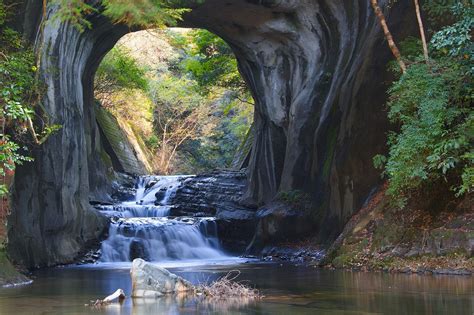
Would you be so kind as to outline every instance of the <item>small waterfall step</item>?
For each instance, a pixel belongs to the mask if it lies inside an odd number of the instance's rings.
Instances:
[[[172,205],[170,201],[183,181],[194,176],[142,176],[137,179],[135,197],[116,205],[103,205],[95,207],[111,219],[108,238],[102,242],[100,262],[129,262],[136,258],[140,258],[150,261],[161,262],[166,261],[212,259],[218,259],[228,257],[221,251],[218,238],[216,221],[214,217],[202,217],[198,218],[189,216],[173,217],[169,216]]]
[[[203,259],[213,259],[225,257],[219,249],[219,242],[217,236],[217,228],[214,218],[186,218],[134,218],[120,219],[111,225],[108,239],[102,243],[102,254],[101,261],[106,262],[124,262],[131,261],[136,258],[141,258],[150,261],[190,260]]]
[[[164,217],[169,215],[170,211],[170,206],[141,205],[137,205],[136,203],[125,203],[117,205],[104,205],[96,206],[96,208],[109,218],[123,218],[146,217]]]
[[[167,205],[170,199],[176,192],[176,191],[180,186],[183,180],[195,176],[191,175],[181,175],[179,176],[147,176],[139,177],[137,183],[137,189],[134,201],[138,204],[143,204],[143,205],[160,203],[162,205]]]

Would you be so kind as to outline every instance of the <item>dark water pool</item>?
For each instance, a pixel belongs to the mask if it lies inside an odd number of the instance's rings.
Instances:
[[[284,265],[266,264],[227,264],[199,266],[195,265],[180,266],[171,266],[170,270],[196,283],[212,280],[224,275],[230,270],[237,269],[241,271],[240,280],[247,280],[261,290],[266,297],[259,302],[245,301],[228,301],[208,302],[191,298],[163,298],[158,300],[126,299],[122,305],[116,304],[99,309],[83,306],[91,300],[102,298],[121,287],[129,294],[131,290],[129,269],[122,265],[111,265],[104,267],[58,268],[40,271],[34,274],[34,283],[28,286],[5,289],[0,289],[0,314],[175,314],[470,314],[474,314],[474,277],[452,276],[424,276],[412,275],[334,271]]]

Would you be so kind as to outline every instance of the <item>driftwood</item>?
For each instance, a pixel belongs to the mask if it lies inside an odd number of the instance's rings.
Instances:
[[[91,306],[98,307],[110,304],[111,303],[116,300],[117,300],[121,303],[126,297],[125,293],[122,289],[118,289],[112,294],[108,296],[103,299],[102,300],[98,299],[95,301],[91,301],[91,303],[90,304],[86,304],[86,306]]]
[[[257,289],[251,287],[245,283],[235,281],[240,275],[240,271],[236,270],[232,270],[234,271],[229,271],[227,275],[208,285],[204,284],[198,287],[195,292],[198,296],[204,294],[204,296],[210,299],[220,300],[233,299],[244,299],[248,300],[259,299],[264,298]]]

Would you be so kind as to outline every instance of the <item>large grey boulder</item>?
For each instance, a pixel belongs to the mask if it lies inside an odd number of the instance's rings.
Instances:
[[[161,267],[152,264],[147,262],[142,259],[135,259],[132,264],[131,272],[132,284],[132,297],[139,298],[145,297],[147,298],[160,297],[165,295],[183,293],[194,291],[194,287],[191,283]]]

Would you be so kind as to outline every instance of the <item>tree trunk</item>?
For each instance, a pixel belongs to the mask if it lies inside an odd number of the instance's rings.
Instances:
[[[424,59],[425,57],[426,62],[430,61],[429,60],[428,46],[427,44],[425,32],[421,15],[420,7],[419,2],[418,0],[414,0],[414,4],[415,4],[417,18],[423,47]]]
[[[384,15],[381,9],[378,4],[378,0],[371,0],[371,4],[376,15],[377,16],[382,27],[389,46],[400,67],[403,73],[407,72],[406,71],[406,65],[402,59],[401,56],[400,52],[398,48],[393,39],[393,37],[390,32]]]

